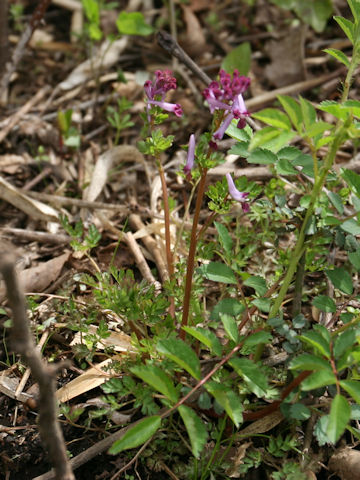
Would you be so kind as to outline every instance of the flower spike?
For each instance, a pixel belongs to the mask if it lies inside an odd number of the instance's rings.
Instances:
[[[233,76],[227,73],[223,70],[220,70],[219,77],[219,82],[214,81],[203,91],[203,95],[207,101],[211,114],[216,110],[222,110],[226,113],[221,124],[214,134],[214,138],[218,140],[222,139],[225,132],[233,119],[238,119],[237,127],[241,129],[246,126],[246,117],[250,115],[246,108],[242,93],[250,86],[250,79],[244,76],[240,76],[238,70],[234,70]]]
[[[182,109],[180,105],[166,102],[164,100],[166,94],[170,89],[177,89],[176,78],[172,76],[172,72],[169,70],[160,71],[162,70],[157,70],[155,73],[155,81],[147,80],[144,85],[144,90],[147,97],[147,105],[148,117],[149,115],[150,105],[154,105],[158,106],[164,110],[173,113],[178,117],[182,116]]]

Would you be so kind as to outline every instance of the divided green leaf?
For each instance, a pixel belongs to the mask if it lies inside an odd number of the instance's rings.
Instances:
[[[291,130],[291,123],[287,115],[281,111],[277,109],[268,108],[252,114],[252,117],[265,123],[273,127],[279,128],[285,130]]]
[[[330,358],[330,345],[328,341],[321,335],[321,333],[313,330],[311,331],[306,332],[298,338],[302,340],[311,346],[316,350],[323,355],[328,358]]]
[[[227,255],[231,255],[233,245],[233,241],[225,225],[222,224],[218,222],[214,222],[215,227],[219,235],[219,240]]]
[[[222,347],[220,342],[215,333],[205,328],[184,326],[183,329],[184,330],[209,348],[214,354],[220,356],[222,353]]]
[[[237,394],[227,387],[218,383],[213,381],[208,381],[205,385],[206,390],[212,395],[213,395],[216,400],[224,409],[231,419],[237,428],[242,423],[243,419],[242,413],[243,411],[242,403],[240,398]]]
[[[252,347],[260,344],[264,344],[271,343],[272,339],[273,339],[272,335],[268,332],[262,330],[249,335],[244,341],[243,346],[246,347]]]
[[[360,248],[354,252],[350,252],[348,253],[348,257],[351,263],[355,268],[358,271],[360,271]]]
[[[242,313],[245,309],[244,305],[234,298],[224,298],[217,303],[213,309],[210,315],[210,319],[220,321],[220,314],[227,314],[236,317]]]
[[[347,2],[349,5],[351,9],[353,17],[358,23],[360,19],[360,1],[358,0],[347,0]]]
[[[308,391],[327,386],[331,385],[336,384],[336,378],[333,372],[328,370],[319,370],[314,372],[302,382],[301,386],[301,390]]]
[[[333,16],[334,19],[339,25],[353,45],[354,43],[354,27],[355,27],[354,23],[347,19],[343,17],[339,16]]]
[[[303,118],[301,109],[299,103],[290,96],[282,95],[278,95],[278,99],[289,117],[293,125],[299,134],[301,133],[302,125]]]
[[[325,270],[326,274],[335,287],[344,293],[350,295],[353,293],[353,284],[351,275],[343,267],[339,267],[332,270]]]
[[[356,402],[356,403],[360,405],[360,383],[359,381],[351,380],[340,380],[340,385]]]
[[[239,338],[238,327],[236,322],[233,316],[226,314],[221,313],[220,316],[222,322],[225,330],[229,338],[236,343],[238,343]]]
[[[161,393],[170,400],[175,403],[178,399],[178,393],[173,384],[171,380],[159,367],[152,365],[143,365],[141,366],[135,366],[130,369],[131,372],[140,378],[145,382]]]
[[[341,169],[341,175],[342,177],[356,195],[360,196],[360,175],[355,172],[351,170],[347,169],[343,168],[345,169]]]
[[[314,370],[312,371],[325,370],[332,371],[330,363],[326,360],[320,357],[314,355],[312,354],[304,353],[293,359],[290,363],[289,368],[295,370]]]
[[[251,59],[251,46],[249,42],[244,42],[233,49],[226,55],[222,62],[221,67],[223,69],[228,73],[232,74],[235,69],[237,69],[241,75],[247,75],[249,71],[250,67]]]
[[[234,357],[227,362],[232,366],[239,376],[241,376],[247,384],[249,388],[256,396],[261,397],[265,396],[268,388],[268,384],[266,376],[262,373],[258,366],[249,359],[245,358]]]
[[[203,265],[197,269],[204,277],[211,281],[224,283],[231,284],[235,284],[237,283],[235,275],[232,269],[226,265],[220,262],[212,262]]]
[[[353,346],[356,340],[356,334],[354,329],[352,328],[348,328],[348,329],[338,335],[334,343],[333,349],[334,357],[337,359],[341,357],[349,347]]]
[[[159,341],[156,348],[159,353],[161,353],[176,363],[185,370],[191,375],[195,378],[199,380],[201,375],[200,361],[195,353],[188,344],[179,339],[175,338],[169,338],[167,339],[163,339]]]
[[[135,448],[142,445],[154,435],[161,425],[161,417],[156,415],[155,416],[147,417],[140,421],[126,432],[122,438],[116,441],[112,445],[109,450],[109,454],[115,455],[119,453],[124,450]]]
[[[360,235],[360,226],[358,222],[354,219],[351,219],[347,220],[341,224],[341,229],[348,233],[349,233],[355,236],[358,235]]]
[[[309,130],[309,129],[316,125],[316,111],[312,104],[301,96],[299,96],[300,105],[303,119],[305,127],[307,131],[307,135],[312,136],[308,134]]]
[[[250,142],[249,149],[251,151],[258,147],[263,147],[275,152],[281,148],[289,142],[297,133],[290,131],[285,131],[271,126],[267,126],[255,132]]]
[[[250,154],[247,158],[247,162],[249,163],[264,164],[262,165],[272,164],[276,163],[277,159],[277,156],[272,152],[271,151],[264,148],[255,148]]]
[[[208,434],[206,428],[201,420],[192,409],[184,405],[180,405],[178,409],[184,423],[189,436],[193,455],[198,458],[204,447],[207,440]]]
[[[258,295],[263,296],[267,291],[267,287],[266,282],[264,278],[259,276],[251,276],[244,281],[244,285],[250,287],[252,287]]]
[[[313,299],[312,304],[321,311],[322,311],[326,313],[335,313],[336,311],[336,305],[333,299],[327,296],[323,295],[318,295],[320,296],[317,296]]]
[[[326,53],[330,55],[342,63],[348,68],[349,68],[350,64],[350,62],[345,54],[340,50],[333,48],[329,48],[322,50]]]
[[[349,404],[345,397],[339,394],[337,394],[333,400],[331,406],[327,428],[327,434],[331,442],[335,444],[339,439],[344,432],[347,425],[350,419],[351,413],[351,409]]]
[[[119,14],[116,23],[119,33],[127,35],[135,35],[146,36],[152,34],[154,30],[152,26],[148,25],[145,21],[143,14],[140,12],[128,12],[124,11]]]

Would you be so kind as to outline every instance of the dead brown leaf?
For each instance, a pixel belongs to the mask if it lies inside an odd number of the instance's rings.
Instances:
[[[10,154],[0,155],[0,171],[7,174],[12,175],[18,172],[21,166],[27,165],[33,162],[33,159],[27,154],[20,155]]]
[[[281,87],[295,83],[305,79],[304,56],[304,46],[305,30],[304,26],[299,26],[301,27],[288,29],[279,39],[268,41],[266,48],[271,59],[271,63],[265,67],[265,73],[270,82],[277,87]]]
[[[19,278],[25,293],[34,292],[42,292],[53,282],[58,278],[65,263],[69,258],[71,252],[67,252],[62,255],[46,262],[41,262],[36,266],[24,270],[19,273]],[[4,299],[6,294],[4,285],[1,282],[0,287],[0,301]]]
[[[339,450],[333,454],[329,462],[329,469],[334,472],[343,480],[351,480],[360,479],[360,451],[350,448],[346,447]]]
[[[24,212],[32,218],[33,218],[49,222],[53,222],[58,220],[58,212],[51,207],[37,200],[30,198],[15,187],[6,180],[0,176],[0,198],[13,205]]]
[[[109,337],[102,339],[102,341],[96,345],[96,348],[103,350],[106,347],[110,347],[110,346],[114,347],[115,351],[121,352],[125,352],[133,350],[131,346],[131,337],[121,332],[112,331]],[[77,332],[74,337],[70,345],[72,346],[78,344],[82,343],[82,336],[81,332]],[[89,333],[96,334],[97,328],[91,324],[89,327]]]
[[[114,372],[106,368],[113,360],[109,358],[89,369],[85,372],[59,389],[56,393],[57,398],[59,402],[66,402],[82,394],[99,386],[109,380]]]
[[[184,49],[190,56],[195,57],[201,55],[204,51],[206,47],[206,41],[205,36],[200,23],[196,15],[195,15],[190,7],[183,5],[182,6],[184,16],[184,20],[186,24],[186,36],[180,39],[180,43],[181,43]]]
[[[236,450],[235,454],[231,457],[232,464],[225,473],[231,478],[240,478],[240,474],[241,475],[238,471],[238,467],[243,463],[242,459],[246,456],[246,454],[248,447],[252,445],[252,442],[246,442],[242,444],[236,449]]]
[[[245,428],[239,431],[239,436],[242,437],[246,436],[250,436],[267,432],[279,424],[284,418],[281,412],[278,410],[260,419],[255,421]]]

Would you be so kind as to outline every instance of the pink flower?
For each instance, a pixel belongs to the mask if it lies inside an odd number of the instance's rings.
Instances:
[[[238,71],[234,69],[233,77],[223,70],[220,70],[219,77],[220,78],[219,82],[213,82],[204,90],[203,95],[208,102],[211,113],[214,113],[215,110],[222,110],[227,112],[224,117],[223,122],[214,134],[214,139],[222,139],[226,130],[234,118],[239,120],[236,126],[241,129],[245,127],[246,123],[246,117],[250,115],[246,108],[242,94],[248,87],[250,83],[250,79],[244,76],[240,76]]]
[[[190,137],[189,142],[188,152],[186,165],[184,167],[184,172],[187,176],[189,174],[194,166],[195,152],[195,137],[193,133]]]
[[[156,80],[153,82],[149,80],[145,82],[144,86],[145,92],[149,100],[154,100],[156,96],[161,95],[162,101],[165,96],[166,92],[172,89],[177,89],[176,78],[172,76],[172,72],[169,70],[160,71],[162,70],[157,70],[155,73]]]
[[[230,196],[235,200],[241,202],[242,204],[243,211],[245,212],[249,211],[249,205],[246,200],[249,194],[248,192],[240,192],[236,187],[230,173],[227,173],[226,176]]]
[[[153,105],[160,106],[163,110],[174,113],[177,117],[181,117],[182,115],[182,108],[179,104],[175,104],[162,101],[148,100],[148,104]]]
[[[177,88],[176,79],[172,76],[172,72],[169,70],[160,71],[162,70],[157,70],[155,73],[156,81],[147,80],[144,85],[145,93],[148,99],[147,102],[147,110],[149,113],[150,105],[156,105],[162,108],[163,110],[174,113],[178,117],[182,116],[182,109],[180,105],[166,102],[164,100],[166,94],[169,90]]]

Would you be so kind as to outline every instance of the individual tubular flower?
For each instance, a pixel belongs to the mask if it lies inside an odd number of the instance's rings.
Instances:
[[[223,70],[220,70],[219,77],[219,82],[214,81],[210,83],[209,87],[204,90],[203,95],[207,101],[212,114],[216,110],[222,110],[226,112],[224,116],[223,121],[219,128],[215,131],[213,135],[215,139],[222,139],[225,132],[234,118],[239,120],[236,126],[241,129],[245,127],[246,123],[246,117],[250,115],[246,108],[242,93],[250,86],[250,79],[244,76],[240,76],[238,71],[234,69],[233,77]]]
[[[190,137],[188,150],[187,161],[184,167],[184,172],[187,176],[189,174],[194,166],[195,152],[195,137],[193,133]]]
[[[157,70],[155,73],[155,82],[149,80],[145,82],[144,87],[145,93],[147,97],[147,106],[148,112],[150,109],[150,105],[154,105],[158,106],[167,111],[175,113],[176,116],[180,117],[182,114],[182,107],[178,104],[174,104],[166,102],[164,100],[166,94],[170,89],[177,89],[176,78],[172,76],[172,72],[169,70],[160,71],[162,70]]]
[[[240,192],[236,187],[230,173],[227,173],[226,176],[230,196],[235,200],[241,202],[243,211],[245,212],[249,211],[249,205],[246,200],[249,194],[248,192]]]
[[[153,105],[159,106],[161,108],[166,111],[174,113],[177,117],[181,117],[182,115],[182,108],[179,104],[175,104],[162,101],[148,100],[148,104]]]

